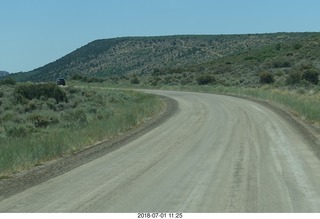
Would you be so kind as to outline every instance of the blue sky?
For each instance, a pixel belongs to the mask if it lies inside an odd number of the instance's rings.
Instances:
[[[320,0],[315,0],[0,0],[0,70],[5,70],[11,72],[28,71],[51,62],[96,39],[130,36],[148,36],[190,34],[237,34],[283,32],[320,32]]]

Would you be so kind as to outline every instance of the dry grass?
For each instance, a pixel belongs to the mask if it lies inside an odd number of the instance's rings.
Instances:
[[[158,112],[161,107],[161,101],[156,97],[149,95],[131,91],[111,90],[88,88],[78,88],[72,87],[64,88],[69,101],[57,103],[55,99],[43,97],[31,99],[16,100],[14,93],[15,86],[0,86],[0,101],[1,105],[0,114],[0,177],[4,178],[13,173],[21,171],[53,159],[71,154],[93,143],[118,135],[135,126],[146,118],[151,116]]]

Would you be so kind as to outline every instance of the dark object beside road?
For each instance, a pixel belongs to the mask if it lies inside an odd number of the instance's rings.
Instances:
[[[66,84],[65,79],[61,78],[60,78],[58,79],[57,79],[56,83],[57,85],[61,85],[65,86]]]

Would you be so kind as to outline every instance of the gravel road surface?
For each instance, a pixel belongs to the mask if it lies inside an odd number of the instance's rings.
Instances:
[[[306,135],[292,122],[272,109],[261,104],[233,97],[207,94],[167,91],[146,91],[172,98],[178,102],[178,111],[164,123],[136,139],[105,155],[63,174],[0,201],[0,212],[170,212],[309,212],[320,212],[320,162],[317,156],[317,149]]]

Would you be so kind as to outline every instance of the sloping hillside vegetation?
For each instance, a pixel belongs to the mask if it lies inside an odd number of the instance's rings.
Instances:
[[[193,36],[136,37],[131,37],[110,39],[96,40],[53,62],[30,72],[15,74],[14,77],[17,81],[52,81],[60,77],[71,78],[72,75],[79,75],[89,77],[107,77],[111,80],[127,80],[131,81],[134,77],[140,81],[151,84],[165,83],[166,84],[183,84],[196,83],[196,75],[206,73],[217,75],[227,74],[223,78],[229,81],[228,83],[218,80],[227,84],[236,84],[240,83],[247,84],[255,83],[257,80],[257,75],[253,79],[252,72],[256,73],[257,68],[261,68],[273,59],[277,59],[277,56],[285,57],[291,61],[296,57],[296,53],[304,49],[304,41],[319,40],[319,34],[315,33],[277,33],[275,34],[221,35]],[[242,73],[242,82],[231,80],[229,78]],[[297,49],[288,49],[295,45]],[[259,67],[252,67],[258,63]],[[127,75],[128,77],[120,78]],[[298,48],[301,44],[302,48]]]
[[[154,72],[148,77],[143,79],[145,84],[158,85],[193,85],[216,84],[227,86],[256,87],[265,84],[272,84],[279,87],[288,86],[295,86],[300,85],[304,86],[315,85],[319,83],[320,63],[320,34],[303,34],[299,37],[293,40],[287,40],[280,42],[275,41],[269,45],[251,48],[205,62],[194,64],[185,65],[179,68],[169,68],[165,67],[158,69],[154,69]]]

